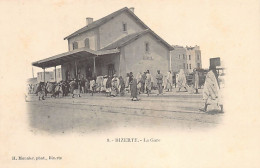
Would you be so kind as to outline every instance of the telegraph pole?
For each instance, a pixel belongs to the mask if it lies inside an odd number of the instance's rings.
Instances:
[[[32,76],[34,79],[34,74],[33,65],[32,68]]]

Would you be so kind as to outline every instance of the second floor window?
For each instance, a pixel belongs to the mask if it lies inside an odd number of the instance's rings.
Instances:
[[[189,60],[191,60],[191,55],[189,55]]]
[[[77,42],[73,42],[73,50],[78,49],[78,43]]]
[[[85,41],[85,46],[86,48],[90,48],[89,42],[89,38],[86,38]]]
[[[187,63],[187,70],[189,68]]]
[[[183,59],[185,59],[185,55],[183,53]]]
[[[185,69],[185,63],[183,63],[183,69]]]
[[[191,69],[191,64],[189,64],[189,68]]]
[[[179,54],[179,58],[180,60],[180,56]]]
[[[200,60],[200,55],[197,55],[197,59]]]
[[[125,23],[123,23],[123,30],[124,32],[127,31],[127,24]]]
[[[146,42],[145,45],[145,52],[148,53],[150,52],[150,47],[148,42]]]

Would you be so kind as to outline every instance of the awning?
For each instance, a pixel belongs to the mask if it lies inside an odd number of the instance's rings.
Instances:
[[[98,51],[92,50],[88,48],[80,48],[71,51],[56,55],[42,60],[37,61],[32,63],[32,65],[37,67],[44,68],[52,67],[56,66],[61,65],[64,63],[69,62],[75,60],[83,60],[87,58],[96,57],[111,54],[117,53],[121,52],[117,49],[106,50]]]

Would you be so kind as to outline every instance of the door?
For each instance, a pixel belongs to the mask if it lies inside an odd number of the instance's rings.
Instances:
[[[108,67],[108,75],[112,77],[114,74],[115,73],[114,64],[109,64]]]

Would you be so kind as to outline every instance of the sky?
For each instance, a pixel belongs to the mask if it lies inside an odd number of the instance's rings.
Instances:
[[[86,17],[92,17],[96,20],[124,7],[134,7],[136,15],[147,25],[162,38],[172,45],[192,46],[199,45],[201,49],[202,59],[202,68],[208,68],[209,64],[209,58],[220,57],[225,63],[225,59],[232,56],[236,53],[232,48],[236,48],[241,46],[241,39],[238,39],[237,34],[243,35],[247,32],[248,28],[254,23],[247,14],[253,12],[255,7],[249,2],[257,2],[253,0],[246,3],[231,0],[227,1],[221,0],[216,1],[202,0],[181,1],[179,0],[124,0],[100,0],[102,1],[89,0],[85,1],[81,0],[71,0],[35,1],[31,0],[21,1],[6,1],[4,0],[0,2],[1,8],[0,15],[1,13],[0,21],[5,23],[1,29],[2,36],[7,37],[7,40],[2,40],[1,45],[4,50],[2,54],[15,56],[7,60],[13,69],[12,61],[25,68],[23,71],[27,78],[32,77],[32,68],[31,63],[35,61],[68,51],[68,43],[63,38],[86,25]],[[242,20],[247,22],[246,27],[240,24]],[[34,67],[34,74],[42,69]],[[246,15],[236,15],[240,12]],[[258,28],[253,26],[253,30]]]

